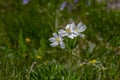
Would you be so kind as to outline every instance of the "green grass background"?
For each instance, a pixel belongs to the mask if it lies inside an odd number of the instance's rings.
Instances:
[[[120,10],[112,10],[107,8],[107,2],[98,3],[94,0],[79,0],[79,2],[75,5],[72,0],[65,0],[73,4],[72,10],[70,11],[66,8],[62,11],[60,11],[60,7],[64,0],[31,0],[27,5],[23,5],[21,0],[0,0],[0,80],[120,80],[120,21]],[[86,35],[84,39],[80,39],[78,44],[78,48],[76,48],[74,52],[73,59],[74,64],[72,65],[73,69],[72,72],[72,76],[69,76],[70,71],[70,63],[69,56],[68,52],[64,50],[57,47],[55,48],[50,47],[50,43],[48,39],[51,37],[53,32],[57,32],[58,29],[64,28],[67,24],[72,22],[73,20],[76,24],[82,21],[87,27],[84,33]],[[94,59],[98,61],[94,64],[90,64],[89,61]],[[32,41],[26,42],[25,38],[28,38]],[[79,66],[85,62],[84,66]],[[92,46],[96,46],[92,49],[91,51]],[[87,3],[90,1],[90,4]]]

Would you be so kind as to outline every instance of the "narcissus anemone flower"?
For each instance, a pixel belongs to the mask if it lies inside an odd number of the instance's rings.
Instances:
[[[70,23],[72,24],[68,24],[65,29],[66,30],[62,30],[62,29],[57,32],[64,37],[65,36],[67,36],[69,38],[74,39],[74,37],[78,36],[75,34],[74,33],[75,24],[74,23]]]
[[[53,33],[53,37],[49,38],[50,42],[52,42],[52,44],[49,44],[53,47],[54,47],[58,45],[60,45],[60,46],[63,50],[65,48],[65,44],[64,44],[62,36],[56,33]]]
[[[75,31],[72,32],[78,36],[83,37],[86,36],[80,32],[82,32],[85,31],[86,27],[81,21],[77,26],[73,26],[73,30]],[[75,25],[74,22],[73,24]]]
[[[51,44],[49,44],[53,47],[54,47],[58,45],[60,45],[60,46],[63,50],[65,47],[64,41],[63,43],[64,38],[69,37],[67,38],[73,39],[78,36],[83,37],[84,37],[84,34],[80,33],[84,31],[85,31],[86,27],[86,26],[81,23],[83,22],[81,22],[76,26],[74,22],[70,24],[67,24],[64,30],[62,29],[59,30],[58,33],[53,33],[53,37],[48,39],[51,40],[49,41],[53,43]]]

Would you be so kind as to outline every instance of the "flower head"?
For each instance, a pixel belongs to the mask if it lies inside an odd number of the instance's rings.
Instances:
[[[66,30],[59,30],[58,33],[63,36],[66,36],[72,39],[78,35],[74,34],[74,32],[75,24],[73,22],[72,24],[68,24],[65,29]]]
[[[85,35],[81,33],[81,32],[85,31],[86,27],[81,21],[77,26],[74,27],[74,32],[77,36],[84,37]]]
[[[49,44],[53,47],[54,47],[60,44],[60,46],[63,50],[65,48],[65,44],[64,44],[62,36],[56,33],[53,33],[53,37],[49,38],[50,42],[52,42],[52,44]]]

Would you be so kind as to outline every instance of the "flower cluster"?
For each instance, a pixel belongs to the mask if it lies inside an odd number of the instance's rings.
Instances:
[[[57,32],[59,33],[53,33],[53,37],[49,38],[50,42],[52,42],[52,44],[49,44],[53,47],[54,47],[58,45],[60,45],[60,46],[63,50],[65,48],[64,37],[66,36],[71,39],[73,39],[78,36],[82,37],[86,36],[80,32],[82,32],[85,31],[86,27],[84,24],[83,25],[81,21],[77,26],[76,26],[74,22],[70,24],[67,24],[65,30],[61,29]]]

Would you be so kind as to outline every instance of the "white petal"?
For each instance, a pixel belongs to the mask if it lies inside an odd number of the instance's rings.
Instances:
[[[54,47],[58,45],[58,42],[53,42],[55,43],[50,44],[50,46]]]
[[[71,25],[72,24],[67,24],[66,29],[70,29]]]
[[[58,37],[58,34],[57,33],[53,33],[54,38],[55,37]]]
[[[76,27],[75,23],[73,23],[75,22],[71,23],[71,30],[74,30]]]
[[[53,37],[51,38],[49,38],[50,43],[51,42],[55,42],[57,40]]]
[[[77,37],[79,34],[79,33],[75,31],[73,32]]]
[[[60,36],[66,36],[67,34],[68,33],[64,30],[59,30],[58,32]]]
[[[62,41],[65,40],[61,37],[59,37],[61,42]]]
[[[65,48],[65,44],[62,42],[60,42],[60,46],[63,50]]]
[[[77,27],[80,26],[84,25],[83,24],[81,21],[80,23],[78,23]]]
[[[68,36],[69,38],[74,39],[74,37],[78,36],[75,34],[69,34]]]
[[[83,34],[79,34],[80,37],[83,38],[86,36]]]
[[[86,27],[87,26],[83,25],[81,22],[77,25],[78,31],[78,32],[82,32],[85,31]]]

